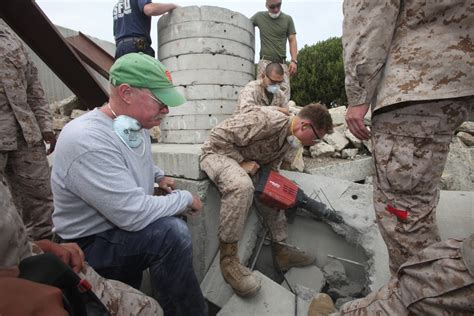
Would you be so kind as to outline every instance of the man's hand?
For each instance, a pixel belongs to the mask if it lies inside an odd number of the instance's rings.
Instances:
[[[197,212],[201,211],[203,207],[202,202],[198,196],[193,194],[193,199],[192,203],[190,207],[191,208],[191,212]]]
[[[290,115],[289,109],[281,107],[278,107],[277,110],[288,116]]]
[[[348,108],[345,118],[349,129],[352,133],[356,137],[361,140],[368,140],[370,137],[370,132],[365,126],[364,122],[364,118],[369,109],[369,104],[360,104],[362,105],[350,106]]]
[[[52,153],[54,151],[56,143],[56,137],[54,133],[55,132],[44,132],[42,133],[43,139],[44,141],[50,145],[49,149],[47,153],[48,155]]]
[[[167,177],[163,177],[158,183],[159,187],[169,193],[170,193],[176,188],[176,184],[174,179]]]
[[[75,243],[69,243],[57,244],[52,242],[48,240],[41,240],[34,243],[39,247],[45,252],[52,253],[60,258],[64,263],[68,265],[72,268],[74,272],[78,273],[82,270],[84,262],[84,254],[81,248]]]
[[[290,76],[292,76],[296,74],[297,70],[297,65],[294,61],[290,62],[288,69]]]
[[[252,176],[256,174],[260,167],[259,164],[254,161],[244,161],[240,163],[240,165],[246,172]]]

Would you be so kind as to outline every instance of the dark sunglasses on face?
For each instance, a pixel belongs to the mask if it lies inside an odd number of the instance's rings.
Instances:
[[[271,4],[273,5],[268,5],[268,7],[269,9],[273,9],[280,8],[282,3],[280,2],[281,3]]]
[[[321,139],[315,129],[312,124],[309,124],[309,125],[311,128],[315,136],[314,142],[315,141],[320,141]]]

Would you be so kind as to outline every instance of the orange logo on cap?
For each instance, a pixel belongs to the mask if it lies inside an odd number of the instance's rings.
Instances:
[[[171,83],[172,83],[172,78],[170,73],[167,69],[165,72],[166,77],[168,78]]]

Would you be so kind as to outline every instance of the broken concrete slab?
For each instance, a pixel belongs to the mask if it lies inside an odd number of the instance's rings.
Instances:
[[[356,148],[350,148],[346,149],[343,149],[341,153],[341,157],[344,159],[354,159],[355,157],[358,153],[358,149]]]
[[[333,133],[325,135],[324,140],[326,142],[334,147],[336,151],[340,151],[346,147],[349,143],[349,140],[341,133],[335,130]]]
[[[312,157],[332,157],[335,152],[335,147],[324,142],[319,142],[314,145],[310,147],[310,152]]]
[[[242,298],[234,294],[232,297],[219,312],[217,316],[238,315],[269,315],[288,316],[295,315],[295,295],[264,275],[258,272],[255,273],[262,279],[262,286],[259,292],[253,298]],[[298,298],[296,311],[298,315],[308,315],[309,302]]]
[[[471,176],[474,174],[474,158],[471,154],[470,149],[463,144],[458,137],[454,137],[452,142],[450,145],[450,149],[442,177],[441,188],[447,190],[472,191],[474,190],[474,182]]]
[[[344,135],[350,142],[353,146],[357,148],[361,148],[363,145],[362,146],[362,141],[360,140],[355,136],[352,133],[349,129],[345,129],[344,131]]]
[[[219,251],[213,261],[201,284],[201,289],[205,298],[214,304],[220,307],[224,306],[234,294],[233,289],[224,281],[220,267]],[[254,208],[251,208],[249,216],[247,220],[242,239],[238,243],[239,248],[238,252],[241,263],[246,264],[250,257],[257,241],[257,234],[260,229],[260,225]]]
[[[374,169],[373,160],[370,156],[365,158],[349,161],[345,161],[306,170],[310,174],[340,179],[352,181],[361,181],[374,174]]]
[[[388,255],[387,250],[376,225],[372,197],[372,186],[357,184],[347,181],[287,171],[282,171],[283,175],[294,181],[307,193],[323,188],[326,196],[335,210],[340,212],[347,224],[339,225],[330,223],[332,230],[343,236],[346,241],[354,244],[368,255],[367,269],[370,280],[370,290],[376,290],[387,282],[390,275],[388,267]],[[439,203],[437,209],[437,219],[442,239],[466,237],[471,233],[474,221],[474,192],[441,191]],[[295,240],[291,239],[295,234],[300,233],[305,221],[294,230],[289,225],[289,242],[311,253],[316,252],[316,265],[321,266],[327,263],[328,258],[321,258],[321,254],[335,252],[333,255],[361,262],[355,257],[346,257],[355,250],[340,248],[326,241],[331,232],[322,231],[329,226],[321,223],[320,228],[309,227],[310,234],[302,232],[299,238]],[[359,269],[358,266],[343,263],[349,277],[352,273],[349,269]]]
[[[467,122],[463,122],[456,130],[456,132],[464,132],[468,133],[472,135],[474,135],[474,122],[472,121],[465,121]]]
[[[167,176],[197,180],[205,179],[206,177],[205,173],[200,170],[199,163],[199,157],[201,153],[201,145],[197,144],[177,145],[179,144],[165,144],[161,143],[159,144],[152,144],[151,149],[153,159],[156,165],[160,167],[164,171]]]
[[[345,123],[346,106],[340,106],[338,107],[332,108],[328,110],[331,116],[333,123],[334,126],[344,125]]]
[[[321,292],[326,280],[322,272],[318,267],[314,265],[304,267],[292,268],[285,274],[285,277],[292,287],[295,288],[297,285],[305,287],[314,291],[317,293]],[[283,282],[281,285],[287,289],[289,289],[287,283]]]

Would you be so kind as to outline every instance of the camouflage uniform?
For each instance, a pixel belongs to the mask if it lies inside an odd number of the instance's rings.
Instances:
[[[346,90],[350,106],[371,104],[373,114],[372,139],[374,160],[376,165],[376,176],[374,182],[374,206],[379,227],[388,249],[392,275],[400,265],[428,245],[440,240],[435,218],[435,210],[439,196],[438,184],[446,161],[450,142],[455,129],[465,120],[473,105],[474,72],[472,68],[474,60],[474,51],[470,37],[474,26],[473,1],[455,0],[442,2],[396,1],[364,1],[346,0],[343,7],[344,13],[343,34],[344,60],[346,76]]]
[[[283,94],[283,98],[282,103],[286,105],[290,100],[291,96],[290,82],[290,78],[288,66],[284,63],[283,63],[279,65],[281,65],[284,71],[284,80],[281,84],[280,86],[280,90]],[[271,63],[272,63],[272,61],[261,59],[258,64],[257,67],[257,74],[256,78],[261,78],[262,74],[264,74],[267,66]]]
[[[474,234],[464,240],[450,239],[444,242],[433,244],[409,260],[401,266],[396,277],[392,278],[388,284],[364,298],[348,302],[341,307],[340,312],[332,315],[380,315],[381,311],[385,315],[473,315],[474,311]]]
[[[161,308],[155,300],[121,282],[102,278],[91,268],[86,263],[79,277],[87,279],[91,283],[94,292],[108,308],[112,315],[163,315]],[[0,173],[0,253],[2,254],[0,258],[0,266],[4,266],[9,267],[18,265],[21,260],[30,256],[42,253],[42,251],[34,244],[28,241],[26,230],[20,217],[12,202],[12,198],[8,189],[6,182]]]
[[[50,182],[50,171],[47,159],[42,133],[47,132],[52,132],[52,117],[48,106],[45,101],[44,94],[38,78],[37,70],[30,59],[24,46],[14,33],[0,19],[0,74],[1,80],[0,95],[0,173],[5,174],[13,193],[15,205],[21,214],[32,239],[50,238],[52,225],[51,216],[53,209],[53,203]]]
[[[242,235],[249,209],[252,203],[254,190],[253,180],[239,164],[244,161],[256,161],[260,166],[267,165],[276,170],[290,146],[286,140],[290,124],[290,118],[281,112],[262,107],[256,107],[244,113],[236,115],[222,122],[211,131],[209,138],[202,146],[201,167],[216,185],[222,194],[218,235],[220,240],[225,243],[233,243],[239,241]],[[280,241],[287,238],[287,224],[284,212],[258,205],[270,228],[274,239]]]
[[[280,108],[284,108],[288,109],[288,102],[284,103],[284,96],[282,90],[280,90],[275,94],[273,96],[272,100],[270,101],[262,85],[262,78],[254,81],[249,82],[240,92],[239,97],[237,102],[237,106],[234,114],[244,113],[253,107],[258,106],[270,106],[274,109]]]

